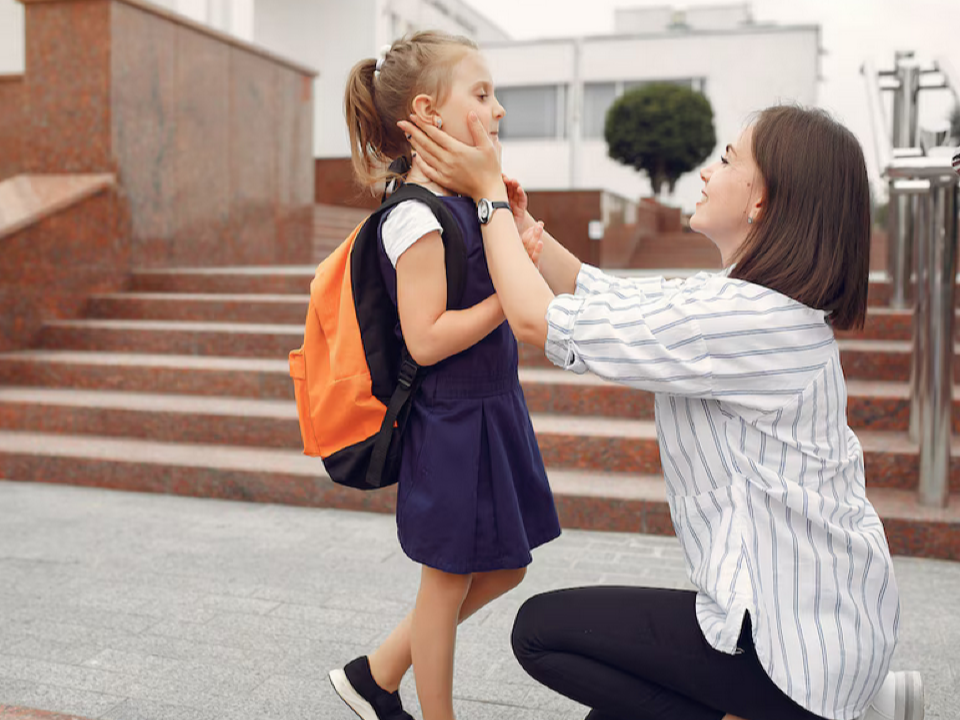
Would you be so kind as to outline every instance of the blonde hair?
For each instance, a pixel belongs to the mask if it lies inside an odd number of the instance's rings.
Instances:
[[[378,73],[376,59],[366,59],[357,63],[350,72],[344,98],[344,110],[349,132],[353,168],[357,180],[362,186],[372,190],[377,185],[395,178],[400,174],[388,168],[392,161],[402,158],[411,159],[411,149],[405,135],[396,123],[410,115],[414,98],[421,93],[433,95],[437,103],[442,103],[449,91],[451,71],[467,52],[479,49],[473,40],[436,31],[423,31],[399,40],[392,45]]]

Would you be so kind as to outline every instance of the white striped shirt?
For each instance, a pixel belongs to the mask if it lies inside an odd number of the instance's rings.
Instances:
[[[772,290],[720,274],[702,273],[686,280],[618,279],[584,264],[574,295],[557,296],[548,309],[547,355],[556,365],[580,373],[588,370],[610,380],[656,393],[656,423],[673,524],[686,557],[690,578],[698,589],[697,616],[705,639],[720,652],[734,653],[745,611],[751,614],[756,652],[770,678],[795,702],[821,717],[851,720],[862,713],[886,676],[899,631],[899,597],[883,527],[866,496],[862,448],[846,421],[846,393],[837,344],[824,314]]]

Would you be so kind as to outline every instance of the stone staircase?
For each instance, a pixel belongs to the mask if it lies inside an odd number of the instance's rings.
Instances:
[[[47,323],[34,349],[0,355],[0,477],[15,480],[60,483],[221,498],[391,512],[395,491],[364,493],[338,487],[325,478],[320,461],[302,455],[286,353],[300,344],[313,267],[171,269],[133,273],[127,292],[90,298],[85,319]],[[523,347],[521,378],[564,527],[672,533],[660,470],[650,394],[553,369],[535,349]],[[842,359],[849,384],[848,415],[865,448],[869,495],[883,517],[894,553],[960,560],[960,446],[956,449],[952,472],[953,504],[946,510],[921,509],[916,502],[918,450],[907,438],[910,314],[874,306],[865,333],[841,336]],[[352,219],[343,214],[328,224],[328,235],[342,240]],[[871,301],[880,304],[887,290],[882,283],[872,283]],[[959,427],[960,409],[955,401],[954,426]]]

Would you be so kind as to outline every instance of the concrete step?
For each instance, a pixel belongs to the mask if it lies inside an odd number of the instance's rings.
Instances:
[[[163,320],[197,322],[278,324],[304,323],[309,302],[309,291],[305,294],[232,294],[216,293],[212,294],[192,293],[119,293],[92,296],[88,302],[86,316],[91,319]]]
[[[0,429],[63,434],[140,438],[174,443],[235,444],[254,447],[296,450],[302,447],[294,403],[289,400],[269,400],[207,396],[41,388],[9,386],[0,388]],[[595,472],[662,473],[655,426],[652,421],[537,414],[531,416],[543,457],[547,467]],[[904,433],[858,432],[863,448],[869,486],[916,489],[918,478],[918,449]],[[960,492],[960,444],[957,440],[952,468],[952,487]]]
[[[166,293],[286,294],[308,294],[310,283],[315,276],[316,264],[303,266],[268,266],[201,268],[178,268],[158,270],[137,270],[132,273],[129,290],[133,292]]]
[[[174,494],[246,501],[385,512],[395,511],[396,488],[365,492],[339,487],[328,480],[319,461],[293,451],[255,449],[226,445],[189,445],[139,440],[0,431],[0,477],[15,480],[104,487],[120,490]],[[657,476],[575,472],[552,469],[548,473],[562,525],[566,528],[669,534],[673,532],[662,479]],[[893,554],[960,560],[960,496],[953,496],[947,509],[929,509],[917,505],[915,493],[871,487],[867,493],[882,519]]]
[[[162,354],[79,351],[35,350],[0,355],[0,384],[4,385],[272,399],[293,401],[292,387],[286,359],[241,358]],[[519,372],[528,407],[532,413],[651,420],[654,416],[654,398],[650,393],[611,383],[591,375],[577,375],[559,370],[524,367]],[[909,392],[907,384],[850,380],[848,386],[848,421],[855,430],[906,432],[909,421]],[[954,432],[960,435],[960,393],[955,392],[953,406]]]
[[[78,320],[51,322],[44,326],[39,337],[39,347],[46,349],[83,350],[115,352],[285,359],[291,350],[302,346],[304,324],[210,323],[136,320]]]
[[[909,382],[912,351],[912,343],[907,341],[870,340],[855,339],[838,339],[844,376],[848,379],[885,382]],[[542,350],[526,344],[520,344],[520,362],[522,366],[534,368],[550,368],[555,367],[546,357]],[[956,346],[954,364],[954,382],[960,381],[960,346]]]

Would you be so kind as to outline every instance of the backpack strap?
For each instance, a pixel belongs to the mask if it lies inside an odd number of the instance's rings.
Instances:
[[[463,298],[466,282],[466,248],[459,225],[449,208],[432,192],[421,186],[413,184],[404,184],[380,205],[367,222],[377,228],[384,213],[398,204],[407,200],[415,199],[426,204],[441,223],[447,284],[447,309],[455,308]],[[367,484],[375,489],[383,485],[383,473],[394,435],[394,425],[398,426],[398,436],[402,435],[409,413],[410,401],[417,391],[427,370],[418,365],[411,356],[404,343],[401,350],[401,362],[397,385],[390,399],[384,419],[375,441],[366,477]]]
[[[381,205],[371,216],[371,221],[375,217],[378,226],[382,215],[402,202],[413,199],[426,204],[440,223],[443,231],[441,235],[443,241],[447,284],[447,308],[451,309],[457,306],[462,299],[466,282],[466,248],[458,222],[444,202],[430,190],[415,184],[404,184],[387,199]]]

